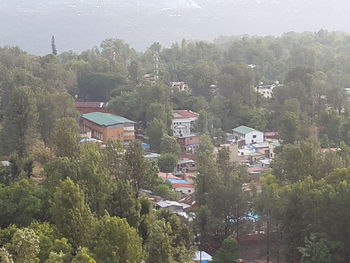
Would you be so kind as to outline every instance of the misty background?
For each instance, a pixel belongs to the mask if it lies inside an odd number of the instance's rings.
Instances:
[[[51,0],[0,0],[0,45],[18,46],[26,51],[39,55],[51,53],[51,36],[55,35],[57,48],[59,52],[70,50],[77,52],[87,49],[99,44],[105,38],[121,38],[137,50],[143,50],[148,47],[154,42],[159,42],[164,46],[168,46],[183,39],[191,39],[212,40],[223,35],[229,36],[246,34],[251,35],[279,35],[292,31],[300,32],[324,29],[331,31],[350,31],[349,15],[350,9],[350,1],[342,0]]]

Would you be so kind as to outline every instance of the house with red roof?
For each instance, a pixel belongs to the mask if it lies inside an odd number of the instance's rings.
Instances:
[[[198,113],[193,112],[189,110],[174,110],[173,113],[173,117],[172,121],[171,128],[175,137],[182,137],[191,135],[191,128],[193,128],[193,126],[194,122],[198,119],[199,115]]]
[[[193,182],[188,181],[173,175],[172,173],[158,173],[159,177],[166,181],[167,181],[172,185],[173,189],[173,191],[182,193],[184,195],[188,195],[194,193],[195,189]]]

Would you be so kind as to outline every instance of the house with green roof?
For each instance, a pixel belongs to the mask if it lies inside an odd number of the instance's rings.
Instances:
[[[246,126],[241,126],[237,127],[232,130],[233,132],[234,137],[237,142],[242,142],[238,145],[245,145],[264,142],[264,136],[263,132],[257,130]]]
[[[130,120],[120,116],[109,113],[95,112],[87,113],[81,116],[82,121],[81,122],[83,131],[86,133],[88,138],[94,138],[106,142],[111,139],[120,140],[118,141],[127,142],[135,140],[135,133],[134,122]]]

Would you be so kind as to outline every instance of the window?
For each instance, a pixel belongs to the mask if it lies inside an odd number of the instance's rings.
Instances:
[[[253,138],[256,138],[257,136],[258,135],[253,135]]]

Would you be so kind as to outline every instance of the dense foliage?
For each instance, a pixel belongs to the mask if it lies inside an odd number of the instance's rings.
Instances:
[[[142,53],[137,52],[119,39],[106,39],[101,45],[78,54],[67,52],[38,57],[13,47],[0,47],[0,158],[11,163],[0,167],[0,261],[5,262],[131,262],[191,262],[195,232],[202,247],[215,237],[223,243],[214,258],[214,262],[235,262],[238,257],[237,243],[232,236],[239,242],[241,234],[248,233],[249,225],[243,221],[249,212],[257,213],[266,229],[269,256],[286,257],[287,262],[348,262],[350,255],[346,247],[349,243],[348,205],[350,200],[350,127],[349,104],[346,88],[350,88],[350,36],[344,33],[320,31],[316,33],[289,33],[279,37],[261,37],[221,38],[213,43],[185,41],[165,49],[156,43]],[[186,109],[198,112],[200,116],[194,126],[196,132],[203,135],[197,151],[196,205],[194,222],[190,223],[166,211],[154,211],[149,200],[140,195],[140,190],[146,189],[170,199],[178,198],[169,186],[157,177],[159,171],[172,172],[181,149],[172,136],[170,126],[173,109]],[[79,144],[78,114],[74,106],[74,99],[82,101],[105,101],[114,113],[134,120],[153,150],[162,153],[158,163],[146,160],[140,142],[131,143],[125,149],[119,142],[108,142],[104,149],[93,143]],[[214,154],[213,137],[215,143],[224,141],[225,133],[240,125],[247,125],[260,130],[279,132],[282,144],[278,150],[270,171],[263,177],[262,193],[244,191],[249,182],[245,168],[231,162],[229,152],[225,148]],[[260,83],[271,84],[277,81],[282,85],[276,85],[272,99],[263,98],[254,88]],[[143,75],[153,73],[155,53],[159,55],[159,81],[148,81]],[[169,82],[184,81],[189,85],[190,91],[172,90]]]

